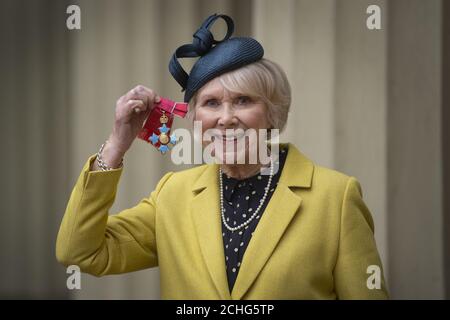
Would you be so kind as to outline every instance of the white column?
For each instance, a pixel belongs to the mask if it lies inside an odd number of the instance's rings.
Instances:
[[[441,115],[442,101],[442,52],[441,7],[443,2],[439,0],[421,1],[417,0],[409,1],[402,0],[389,2],[388,99],[387,127],[388,169],[387,173],[388,185],[389,267],[392,296],[405,299],[444,299],[444,277],[443,262],[444,250],[443,241],[442,174]]]

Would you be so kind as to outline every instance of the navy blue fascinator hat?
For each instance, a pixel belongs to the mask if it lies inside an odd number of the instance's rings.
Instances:
[[[264,50],[260,43],[254,39],[249,37],[236,37],[230,38],[234,30],[234,23],[230,16],[214,14],[207,18],[193,36],[193,40],[192,44],[185,44],[176,49],[169,63],[169,71],[185,92],[184,98],[184,102],[188,102],[199,89],[209,81],[218,76],[259,60],[264,56]],[[209,30],[215,21],[221,17],[227,23],[227,32],[225,36],[222,40],[215,40],[213,35]],[[200,57],[195,63],[188,75],[177,60],[180,58],[194,58]]]

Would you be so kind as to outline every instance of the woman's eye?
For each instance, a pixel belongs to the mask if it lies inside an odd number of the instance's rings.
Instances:
[[[216,106],[218,105],[218,101],[215,99],[211,99],[207,100],[204,104],[206,106]]]
[[[241,96],[237,98],[237,103],[241,105],[243,105],[247,104],[251,102],[251,98],[247,96]]]

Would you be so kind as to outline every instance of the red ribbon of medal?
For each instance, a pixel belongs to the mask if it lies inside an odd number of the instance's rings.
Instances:
[[[172,126],[174,115],[183,118],[186,116],[188,109],[188,103],[175,102],[169,99],[161,97],[160,103],[155,103],[153,108],[146,120],[146,122],[137,137],[149,143],[150,143],[164,155],[177,142],[177,138],[173,133],[171,136],[170,131]]]

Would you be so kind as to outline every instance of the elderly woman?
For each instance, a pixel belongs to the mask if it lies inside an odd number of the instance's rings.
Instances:
[[[279,143],[279,153],[269,162],[204,164],[187,170],[166,173],[151,194],[135,206],[110,217],[108,212],[113,204],[123,166],[122,159],[141,129],[146,118],[161,98],[151,89],[139,85],[117,101],[115,123],[111,135],[99,152],[88,159],[72,192],[58,235],[56,253],[58,260],[65,265],[76,264],[85,272],[98,276],[122,273],[159,266],[162,299],[381,299],[387,297],[381,262],[376,247],[372,217],[362,199],[360,186],[355,178],[316,165],[290,143]],[[262,46],[253,38],[230,38],[234,23],[227,15],[210,16],[195,34],[193,43],[179,47],[171,60],[169,70],[185,91],[185,102],[189,102],[190,114],[202,124],[202,130],[217,129],[225,136],[226,129],[284,129],[291,100],[289,83],[282,69],[276,64],[264,58]],[[222,41],[215,41],[208,29],[220,17],[228,23],[228,33]],[[188,76],[181,67],[176,58],[200,56]],[[270,174],[260,174],[264,166]]]

